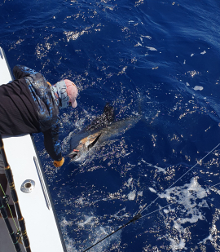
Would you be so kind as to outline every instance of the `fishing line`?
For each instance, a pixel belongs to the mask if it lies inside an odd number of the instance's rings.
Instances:
[[[220,143],[219,143],[210,151],[194,165],[186,172],[181,176],[172,184],[166,189],[164,191],[171,188],[172,187],[179,181],[188,173],[193,169],[200,163],[208,156],[216,149],[220,146]],[[157,199],[155,199],[147,206],[146,207],[147,203],[145,205],[138,213],[140,213],[140,214],[144,212],[146,210],[153,204],[158,200],[159,196],[157,197],[155,198]]]
[[[7,202],[7,206],[9,210],[11,217],[14,223],[15,227],[17,231],[18,234],[20,231],[18,227],[17,226],[15,219],[14,219],[12,211],[10,206],[8,202],[6,201]],[[0,187],[2,192],[5,198],[6,197],[7,199],[7,196],[0,182]]]
[[[143,218],[152,214],[156,212],[158,212],[165,208],[166,208],[172,205],[176,204],[177,203],[173,203],[169,204],[165,205],[167,206],[162,207],[151,212],[142,216],[143,215],[139,214],[136,215],[130,220],[125,224],[120,227],[116,230],[106,236],[94,244],[87,248],[88,249],[83,250],[83,252],[85,252],[89,250],[97,245],[106,239],[114,234],[120,230],[124,228],[130,224],[136,221],[141,218]]]
[[[165,206],[157,209],[151,212],[144,215],[140,215],[142,216],[139,218],[143,218],[149,216],[154,213],[162,210],[163,209],[175,204],[177,203],[171,203],[169,204],[168,204]]]
[[[101,242],[114,234],[125,227],[131,223],[136,221],[137,220],[141,217],[141,215],[137,215],[135,216],[128,222],[120,227],[116,230],[106,236],[102,239],[97,242],[86,249],[82,251],[84,252],[89,250]]]
[[[212,186],[211,187],[211,188],[216,186],[220,184],[220,182],[216,184]]]
[[[154,200],[147,206],[146,206],[147,204],[138,212],[134,216],[133,218],[123,225],[116,230],[106,236],[100,240],[83,251],[84,252],[88,251],[89,250],[97,245],[120,230],[124,228],[130,224],[142,218],[149,216],[154,213],[161,211],[161,210],[170,206],[176,204],[176,201],[175,203],[167,204],[166,206],[162,207],[159,208],[149,213],[147,213],[144,215],[142,215],[143,212],[148,209],[151,205],[155,203],[159,197],[159,196]],[[210,151],[202,158],[186,172],[181,176],[173,183],[166,189],[164,191],[172,187],[179,181],[188,173],[200,163],[216,149],[220,146],[220,143],[219,143]],[[212,186],[213,187],[219,184],[220,184],[220,182]]]

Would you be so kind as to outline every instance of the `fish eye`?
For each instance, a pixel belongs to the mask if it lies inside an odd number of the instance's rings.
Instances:
[[[72,159],[76,157],[78,155],[75,153],[69,156],[71,159]]]

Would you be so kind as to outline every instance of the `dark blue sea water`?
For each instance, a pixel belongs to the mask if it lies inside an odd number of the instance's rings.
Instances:
[[[32,0],[0,0],[0,45],[5,51],[11,68],[17,64],[23,64],[43,73],[52,84],[63,78],[69,78],[77,84],[80,92],[78,106],[75,110],[69,108],[61,112],[61,130],[60,134],[64,156],[69,152],[68,136],[70,132],[76,133],[102,112],[107,101],[114,106],[117,120],[140,113],[143,117],[133,128],[100,146],[96,153],[88,156],[85,161],[79,164],[69,163],[68,157],[64,166],[56,172],[44,148],[42,135],[37,133],[34,137],[51,191],[60,224],[68,251],[82,251],[131,219],[135,213],[141,210],[144,217],[131,224],[89,251],[159,251],[220,251],[220,187],[219,183],[220,147],[209,153],[220,141],[220,4],[219,0],[143,0],[131,1],[97,0],[93,1],[81,0]],[[196,165],[206,155],[204,159]]]

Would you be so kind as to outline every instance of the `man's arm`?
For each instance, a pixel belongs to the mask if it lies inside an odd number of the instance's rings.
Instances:
[[[32,75],[30,74],[34,74],[34,75],[38,73],[36,71],[25,66],[17,65],[13,68],[13,74],[15,77],[15,79],[19,79]]]
[[[44,143],[46,150],[50,156],[53,160],[58,161],[62,160],[61,145],[60,146],[59,135],[59,124],[55,124],[57,125],[52,125],[54,126],[50,129],[44,132],[43,131],[44,137]]]

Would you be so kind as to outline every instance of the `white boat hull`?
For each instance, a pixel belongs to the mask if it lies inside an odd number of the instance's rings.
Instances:
[[[62,252],[66,250],[57,220],[47,185],[34,144],[30,135],[21,135],[23,136],[9,137],[3,137],[4,148],[6,153],[7,159],[12,171],[16,191],[18,196],[21,212],[25,221],[27,233],[29,239],[31,251],[34,252],[46,252],[50,251],[57,252]],[[5,225],[0,217],[0,252],[8,252],[14,251],[12,244]],[[5,84],[12,80],[12,77],[3,51],[0,46],[0,85]],[[24,187],[25,188],[30,191],[24,193]]]

